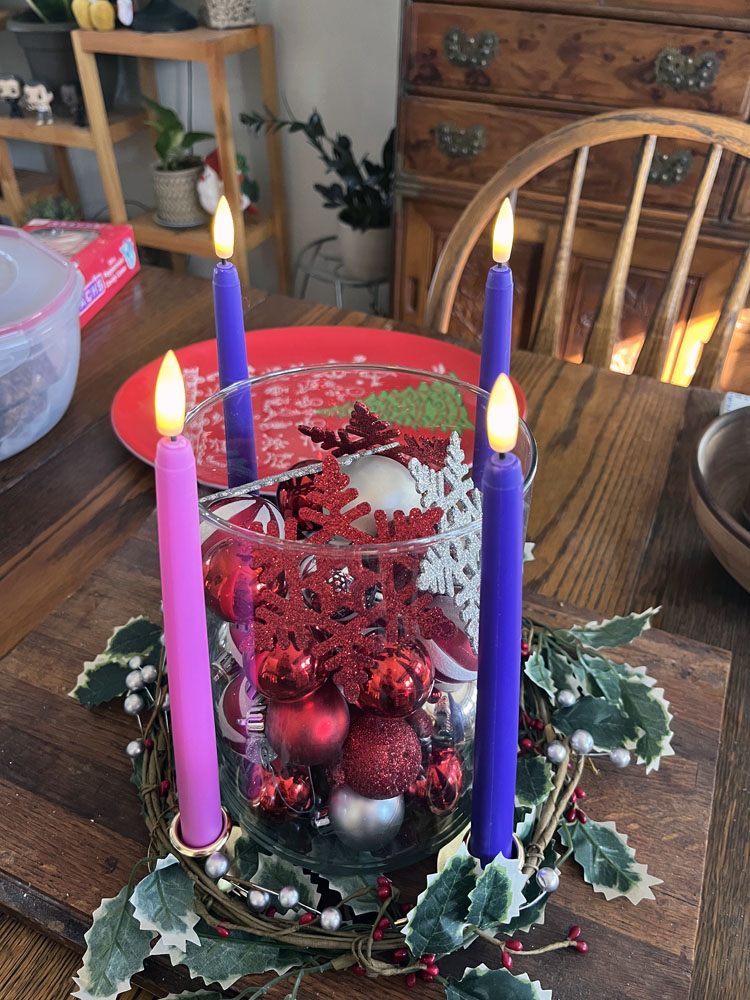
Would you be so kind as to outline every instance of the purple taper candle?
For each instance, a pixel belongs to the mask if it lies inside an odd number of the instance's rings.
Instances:
[[[220,389],[248,379],[248,365],[240,281],[237,270],[228,258],[232,256],[234,247],[234,232],[231,212],[226,198],[222,195],[215,215],[213,233],[216,253],[220,259],[213,272],[213,291]],[[224,402],[225,435],[227,454],[228,487],[240,486],[257,479],[257,463],[254,434],[251,392],[246,389],[232,394]]]
[[[493,233],[493,258],[496,263],[489,269],[485,292],[479,387],[490,393],[498,376],[502,374],[509,375],[512,332],[513,300],[513,274],[507,263],[510,257],[513,239],[513,211],[510,202],[506,197],[500,208]],[[473,477],[476,487],[481,489],[483,469],[492,452],[487,436],[486,423],[486,397],[479,400],[477,408],[473,465]]]
[[[492,453],[485,465],[482,481],[483,510],[482,515],[481,589],[470,851],[484,866],[498,855],[511,856],[513,845],[514,818],[521,673],[520,654],[522,623],[523,506],[524,478],[519,458],[512,452],[518,435],[518,411],[515,393],[507,375],[501,374],[496,381],[487,406],[487,432]]]
[[[156,386],[155,405],[157,428],[163,436],[158,442],[155,463],[155,475],[165,643],[167,658],[171,724],[180,824],[180,839],[191,848],[200,848],[215,843],[223,827],[204,600],[196,466],[191,444],[182,434],[185,408],[185,392],[180,367],[171,350],[164,359]]]

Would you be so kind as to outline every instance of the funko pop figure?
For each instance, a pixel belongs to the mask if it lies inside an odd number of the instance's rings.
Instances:
[[[28,109],[37,112],[37,126],[53,124],[51,105],[55,95],[44,83],[37,81],[32,81],[25,84],[23,89],[24,103]]]
[[[18,76],[14,74],[0,75],[0,98],[6,101],[9,107],[11,118],[23,118],[23,113],[21,107],[21,102],[24,95],[24,81]]]

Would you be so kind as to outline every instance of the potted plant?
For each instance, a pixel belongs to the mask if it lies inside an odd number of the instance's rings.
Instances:
[[[365,156],[359,163],[353,155],[351,138],[337,133],[334,139],[327,134],[320,114],[314,110],[306,122],[293,119],[283,120],[266,110],[263,114],[255,112],[240,114],[240,120],[256,133],[266,129],[277,131],[285,128],[292,132],[302,132],[326,165],[327,171],[337,174],[340,181],[327,185],[315,183],[314,187],[323,197],[325,207],[338,210],[339,236],[344,266],[351,275],[367,282],[386,275],[389,248],[394,164],[394,131],[390,133],[382,151],[382,163],[376,163]]]
[[[196,226],[205,222],[206,216],[201,207],[197,192],[197,181],[203,170],[203,159],[192,152],[192,146],[197,142],[215,138],[211,133],[187,131],[175,112],[162,106],[145,96],[144,100],[152,115],[148,123],[157,133],[154,146],[159,159],[152,167],[156,206],[156,221],[164,226],[179,228]]]
[[[26,0],[30,10],[20,12],[8,20],[7,28],[14,33],[26,56],[32,79],[43,81],[56,95],[51,108],[55,116],[70,116],[71,110],[59,98],[61,85],[78,82],[78,74],[70,36],[71,31],[78,27],[72,12],[71,0]],[[117,83],[118,56],[99,54],[96,58],[105,104],[108,108],[113,107]]]

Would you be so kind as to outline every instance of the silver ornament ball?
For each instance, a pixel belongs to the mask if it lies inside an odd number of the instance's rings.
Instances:
[[[577,754],[582,755],[590,753],[594,746],[594,741],[590,732],[582,729],[575,730],[570,738],[570,744],[572,748]]]
[[[125,678],[125,686],[130,691],[137,691],[143,688],[144,684],[144,681],[141,669],[136,668],[130,671]]]
[[[558,889],[560,881],[558,871],[552,868],[547,867],[543,867],[536,873],[536,880],[539,887],[546,893],[552,893]]]
[[[269,906],[270,900],[269,893],[263,890],[253,889],[248,893],[247,900],[249,908],[257,912],[264,911]]]
[[[572,706],[577,700],[574,692],[568,689],[559,690],[557,697],[557,703],[560,707],[567,708]]]
[[[554,740],[548,744],[546,751],[546,755],[551,762],[559,764],[565,760],[566,756],[566,750],[563,744],[559,740]]]
[[[368,851],[377,850],[390,842],[399,830],[403,822],[405,809],[403,795],[385,799],[371,799],[360,795],[344,784],[335,789],[329,801],[329,813],[334,831],[345,845],[355,850]]]
[[[281,888],[278,894],[278,901],[280,906],[286,909],[294,908],[299,902],[299,892],[296,887],[287,885]]]
[[[320,924],[323,930],[330,932],[335,932],[340,929],[342,922],[342,918],[339,910],[334,907],[327,907],[322,910],[320,917]]]
[[[124,698],[123,708],[126,713],[132,715],[137,715],[142,711],[145,706],[144,698],[139,694],[135,693],[131,693]]]
[[[151,664],[146,664],[141,669],[141,673],[144,683],[149,684],[153,683],[157,680],[158,672],[157,667]]]
[[[619,768],[626,768],[631,762],[631,754],[625,747],[618,747],[609,752],[609,758],[614,765]]]
[[[165,710],[169,709],[170,705],[170,696],[168,691],[164,693],[161,702],[161,707]]]
[[[144,747],[142,739],[134,739],[127,744],[125,751],[128,757],[134,759],[140,756],[143,752]]]
[[[132,657],[128,661],[128,666],[132,669],[136,669],[142,666],[143,661],[143,657],[137,655]]]
[[[212,879],[216,880],[223,877],[230,867],[230,861],[226,854],[220,851],[216,851],[207,858],[204,865],[204,869],[207,876]]]

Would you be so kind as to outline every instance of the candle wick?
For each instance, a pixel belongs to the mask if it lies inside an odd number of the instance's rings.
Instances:
[[[177,435],[171,435],[170,437],[170,441],[175,442],[177,441]]]

